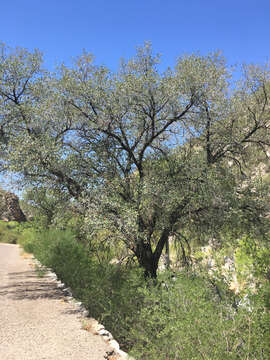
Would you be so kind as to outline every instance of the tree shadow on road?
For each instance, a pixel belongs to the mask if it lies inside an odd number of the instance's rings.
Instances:
[[[9,284],[5,286],[0,286],[0,296],[7,296],[13,300],[26,300],[49,299],[64,299],[64,294],[58,287],[57,289],[57,284],[48,277],[46,275],[42,277],[38,277],[36,271],[25,271],[23,272],[14,272],[8,274]]]

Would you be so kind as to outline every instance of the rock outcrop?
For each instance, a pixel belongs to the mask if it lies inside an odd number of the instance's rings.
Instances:
[[[15,221],[22,222],[26,221],[26,217],[20,207],[19,203],[19,199],[15,194],[0,189],[0,219],[6,221]]]

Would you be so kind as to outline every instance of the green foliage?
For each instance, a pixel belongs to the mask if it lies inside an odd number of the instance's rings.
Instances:
[[[21,232],[21,236],[19,242],[19,244],[23,247],[26,252],[30,253],[34,253],[35,246],[36,242],[37,234],[37,230],[35,227],[31,226],[24,228]]]
[[[209,236],[226,226],[235,226],[246,223],[247,228],[254,224],[259,227],[261,218],[267,214],[269,205],[250,173],[244,177],[243,170],[251,153],[266,153],[269,147],[269,85],[270,73],[268,67],[246,66],[239,82],[235,83],[224,58],[219,52],[206,55],[192,54],[179,57],[174,68],[161,72],[159,68],[160,56],[154,53],[150,43],[146,43],[136,51],[134,58],[122,62],[118,72],[113,72],[103,66],[94,64],[92,55],[84,52],[72,66],[63,66],[54,73],[44,72],[41,65],[42,57],[38,51],[32,52],[19,48],[12,50],[1,43],[0,64],[0,110],[3,163],[11,171],[19,173],[24,182],[35,189],[29,199],[35,211],[39,212],[44,226],[55,225],[63,230],[67,222],[65,207],[58,204],[58,198],[66,197],[69,202],[76,201],[87,218],[91,232],[95,226],[97,233],[112,229],[116,241],[121,240],[129,250],[133,252],[148,275],[155,277],[157,273],[158,263],[168,237],[181,229],[180,240],[185,234],[188,242],[195,236],[206,243]]]
[[[145,280],[142,273],[138,269],[98,262],[90,249],[77,242],[70,231],[47,230],[38,233],[34,247],[34,253],[41,262],[54,270],[66,285],[70,286],[75,297],[83,301],[91,315],[103,323],[107,329],[113,333],[124,349],[128,351],[138,359],[202,359],[268,359],[270,354],[269,312],[265,307],[261,294],[250,296],[246,303],[237,307],[228,291],[222,291],[222,299],[218,296],[215,286],[205,277],[198,276],[194,273],[185,272],[174,274],[167,272],[162,273],[155,282]]]
[[[18,243],[21,237],[20,226],[20,224],[14,221],[6,222],[0,220],[0,242],[5,243],[15,244]]]
[[[263,305],[253,304],[254,308],[251,312],[246,307],[238,307],[237,312],[231,305],[228,297],[221,301],[217,296],[214,290],[207,281],[192,274],[178,274],[173,280],[168,277],[164,279],[161,288],[144,289],[144,303],[131,330],[131,336],[133,340],[132,354],[138,359],[241,359],[268,359],[270,354],[269,339],[269,313],[264,309]]]
[[[257,278],[262,280],[262,278],[269,281],[270,279],[270,252],[269,241],[260,241],[249,236],[243,236],[239,241],[239,245],[236,252],[236,258],[239,265],[239,271],[244,270],[243,268],[250,273],[253,273]]]
[[[48,227],[53,224],[61,227],[65,225],[69,220],[71,216],[68,211],[68,197],[55,190],[48,187],[42,186],[37,187],[30,187],[24,192],[23,197],[20,203],[23,209],[27,216],[36,222],[36,226],[43,227]]]
[[[90,259],[87,255],[87,252],[85,248],[75,240],[74,235],[69,231],[50,229],[52,230],[43,231],[37,234],[36,242],[34,248],[34,255],[46,266],[53,269],[65,283],[67,283],[74,288],[79,285],[82,285],[81,288],[84,289],[83,283],[87,276],[85,276],[86,272],[91,269],[91,264]],[[75,283],[80,279],[80,284]]]
[[[269,185],[267,181],[266,166],[261,167],[259,176],[245,166],[256,163],[258,148],[260,160],[269,149],[269,120],[270,72],[266,67],[246,66],[241,81],[235,83],[223,57],[218,53],[202,56],[194,54],[180,57],[174,69],[167,69],[162,75],[158,68],[160,56],[154,55],[150,43],[139,48],[134,58],[122,63],[117,74],[93,63],[93,56],[84,52],[71,67],[62,66],[57,73],[44,72],[41,67],[41,54],[37,51],[31,53],[24,49],[10,49],[1,44],[0,63],[0,106],[1,134],[0,143],[4,166],[21,176],[30,189],[26,195],[25,204],[35,217],[33,228],[23,228],[21,243],[45,265],[53,269],[66,284],[72,287],[74,295],[83,300],[93,316],[101,320],[139,359],[155,359],[201,358],[210,359],[263,359],[269,357],[268,335],[269,257],[269,246],[265,240],[269,231]],[[235,310],[222,273],[211,279],[207,273],[202,276],[191,274],[177,275],[174,282],[164,274],[163,284],[144,280],[140,269],[124,268],[112,262],[121,248],[119,241],[127,248],[126,255],[133,253],[146,276],[156,278],[160,257],[170,236],[174,236],[184,257],[192,257],[191,245],[197,244],[197,263],[204,259],[198,247],[214,238],[224,252],[223,242],[235,245],[240,238],[236,255],[238,271],[244,278],[250,270],[259,279],[255,294],[248,294],[250,303]],[[212,288],[217,289],[217,282],[222,290],[222,296],[218,296]],[[216,255],[217,267],[223,258],[221,253]]]

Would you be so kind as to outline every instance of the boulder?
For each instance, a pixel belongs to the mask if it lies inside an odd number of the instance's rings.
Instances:
[[[2,190],[0,190],[0,219],[6,221],[13,221],[24,222],[26,221],[26,217],[20,207],[19,202],[19,197],[14,194],[10,192]]]

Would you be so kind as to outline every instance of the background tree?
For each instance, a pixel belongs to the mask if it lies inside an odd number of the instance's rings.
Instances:
[[[64,218],[70,207],[69,198],[65,194],[57,192],[56,190],[43,187],[37,188],[29,188],[24,192],[23,197],[20,203],[24,211],[29,219],[35,219],[43,226],[47,228],[51,225],[57,225],[57,218],[61,217]]]

